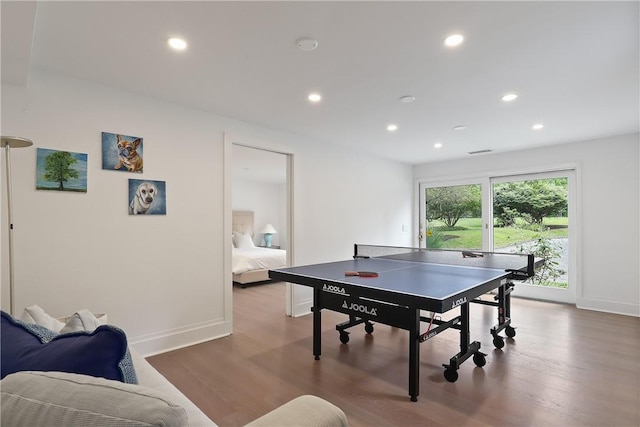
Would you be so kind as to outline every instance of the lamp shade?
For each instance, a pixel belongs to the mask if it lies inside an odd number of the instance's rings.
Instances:
[[[267,234],[276,234],[277,232],[277,231],[272,224],[266,224],[265,226],[261,228],[260,233]]]
[[[31,146],[34,143],[30,140],[25,138],[9,136],[2,136],[0,139],[0,146],[4,147],[8,146],[11,148],[22,148]]]

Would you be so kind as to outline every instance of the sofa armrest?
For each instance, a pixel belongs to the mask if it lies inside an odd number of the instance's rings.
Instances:
[[[292,400],[246,425],[246,427],[271,427],[275,426],[284,427],[348,427],[348,421],[345,414],[341,409],[325,400],[315,396],[309,395],[303,395]]]
[[[144,426],[189,426],[185,409],[168,400],[161,394],[145,387],[102,378],[62,372],[22,371],[5,376],[0,383],[0,406],[2,414],[2,426],[8,427],[15,426],[47,427],[52,426],[105,426],[109,425]]]

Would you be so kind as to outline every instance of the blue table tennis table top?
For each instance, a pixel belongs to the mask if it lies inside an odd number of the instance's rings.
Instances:
[[[438,300],[444,300],[453,296],[473,289],[486,283],[509,277],[510,273],[503,268],[496,268],[461,265],[450,265],[437,263],[419,262],[398,259],[376,258],[364,258],[302,266],[276,269],[275,271],[303,278],[311,278],[337,284],[355,285],[361,288],[366,288]],[[378,273],[378,277],[371,277],[345,276],[345,271],[367,271]]]

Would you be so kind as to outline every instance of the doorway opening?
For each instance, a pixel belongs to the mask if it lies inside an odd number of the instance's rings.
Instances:
[[[268,279],[268,269],[292,265],[292,211],[291,207],[292,171],[292,154],[266,148],[245,145],[234,141],[228,147],[230,152],[229,161],[231,168],[228,203],[231,207],[230,226],[228,232],[232,234],[231,238],[230,275],[229,290],[231,310],[235,314],[234,304],[231,296],[238,283],[242,288],[263,286],[265,291],[283,287],[273,287]],[[290,303],[288,286],[283,295],[280,311],[288,312]],[[248,251],[240,250],[240,241],[244,249],[250,246]],[[239,236],[245,232],[250,236]],[[239,221],[246,221],[242,224],[235,224]]]

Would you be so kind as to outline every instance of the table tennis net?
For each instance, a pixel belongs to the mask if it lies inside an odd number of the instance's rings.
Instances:
[[[517,272],[525,278],[533,276],[537,262],[532,254],[489,252],[470,250],[450,250],[387,246],[354,244],[354,258],[382,258],[413,262],[463,266],[506,270]]]

